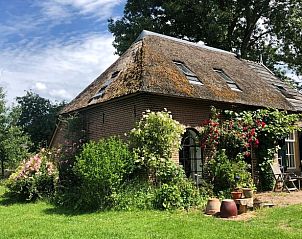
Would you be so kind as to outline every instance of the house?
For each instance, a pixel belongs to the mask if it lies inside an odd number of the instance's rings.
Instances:
[[[282,82],[263,64],[245,60],[233,53],[147,31],[143,31],[137,39],[124,54],[65,107],[61,114],[64,117],[77,111],[81,118],[81,123],[78,130],[84,130],[87,138],[93,140],[114,135],[122,135],[132,129],[145,110],[159,111],[165,108],[172,112],[173,118],[188,127],[182,143],[182,150],[173,156],[174,160],[182,164],[188,176],[199,174],[202,170],[203,161],[199,144],[194,140],[198,134],[196,127],[200,125],[201,121],[209,117],[211,105],[221,109],[254,110],[260,108],[268,107],[286,110],[290,112],[302,112],[302,95]],[[286,140],[286,154],[288,159],[286,163],[290,170],[300,172],[302,150],[300,133],[293,132]],[[64,142],[64,123],[60,122],[53,136],[51,145],[54,146]]]

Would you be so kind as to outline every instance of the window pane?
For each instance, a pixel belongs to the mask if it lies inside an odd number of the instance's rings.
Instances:
[[[236,90],[241,91],[235,83],[229,83],[227,84],[232,90]]]

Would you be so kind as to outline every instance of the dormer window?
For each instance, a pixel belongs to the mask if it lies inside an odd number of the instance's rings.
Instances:
[[[212,69],[223,79],[232,90],[237,91],[241,91],[241,90],[235,82],[221,69],[214,69],[216,68]]]
[[[104,86],[93,96],[93,98],[97,98],[95,99],[102,97],[108,85]]]
[[[278,90],[287,98],[295,99],[294,95],[293,95],[286,90],[282,85],[277,84],[273,84],[274,87]]]
[[[178,68],[186,77],[191,84],[203,85],[203,84],[196,75],[196,74],[191,71],[183,62],[177,61],[173,61],[174,63]]]
[[[113,79],[117,77],[120,71],[116,71],[111,75],[110,79],[107,80],[97,92],[89,101],[89,103],[102,97],[104,94],[107,88],[113,81]]]
[[[112,79],[118,76],[118,75],[120,71],[114,71],[116,72],[112,73],[111,78]]]

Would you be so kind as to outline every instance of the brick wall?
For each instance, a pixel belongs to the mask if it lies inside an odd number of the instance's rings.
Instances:
[[[174,119],[187,126],[194,128],[199,126],[202,120],[209,118],[211,105],[213,105],[217,108],[230,108],[230,105],[220,103],[198,100],[154,95],[145,93],[145,94],[134,95],[130,97],[126,97],[106,102],[97,106],[82,110],[78,113],[83,117],[83,128],[86,132],[87,138],[91,140],[97,140],[103,137],[108,137],[114,135],[118,135],[125,139],[124,134],[130,131],[135,126],[135,122],[141,118],[143,112],[148,109],[152,111],[160,111],[165,108],[171,112]],[[53,137],[52,146],[65,143],[64,134],[67,132],[63,129],[67,126],[61,123],[60,123]],[[177,162],[177,151],[173,155],[173,159]]]

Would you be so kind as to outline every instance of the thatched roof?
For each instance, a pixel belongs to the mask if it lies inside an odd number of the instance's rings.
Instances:
[[[287,87],[282,81],[277,78],[262,64],[248,61],[238,58],[235,54],[217,49],[150,32],[144,31],[132,46],[113,64],[72,101],[64,108],[63,113],[67,113],[73,111],[81,109],[123,96],[129,95],[134,93],[145,92],[181,97],[201,99],[238,104],[263,107],[269,107],[294,111],[302,111],[302,96],[296,91]],[[185,74],[181,72],[174,61],[181,63],[191,71],[203,84],[191,84]],[[214,69],[221,71],[229,77],[232,81],[240,90],[232,90],[227,83]],[[288,95],[284,94],[283,90],[288,91]]]

